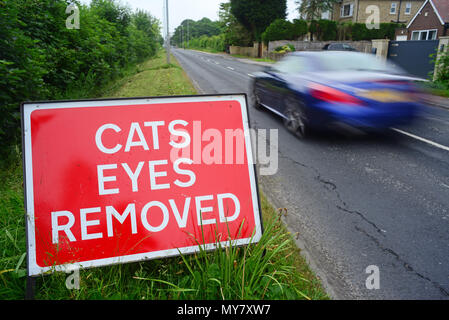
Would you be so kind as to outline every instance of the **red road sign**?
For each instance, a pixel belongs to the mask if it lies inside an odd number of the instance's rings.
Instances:
[[[217,243],[243,245],[259,241],[262,231],[255,170],[253,164],[245,95],[222,95],[218,96],[202,96],[24,103],[22,112],[23,124],[24,168],[27,220],[28,263],[30,276],[53,270],[65,270],[75,267],[90,267],[143,260],[195,252],[201,243],[207,249],[214,249]]]

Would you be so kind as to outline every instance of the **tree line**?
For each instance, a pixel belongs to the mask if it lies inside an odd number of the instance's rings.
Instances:
[[[395,23],[381,23],[379,29],[368,29],[364,23],[340,22],[321,19],[321,13],[332,10],[334,5],[339,0],[307,0],[295,1],[300,18],[289,22],[286,18],[287,0],[230,0],[220,4],[218,21],[212,21],[206,18],[196,22],[192,20],[184,20],[176,30],[172,38],[172,44],[182,47],[201,48],[207,48],[219,51],[225,51],[230,45],[243,46],[253,46],[254,42],[266,42],[280,40],[295,40],[309,34],[311,40],[332,41],[354,40],[355,41],[387,38],[394,39],[395,29],[400,26]]]
[[[17,144],[20,140],[20,102],[27,101],[84,98],[89,97],[95,89],[122,75],[124,70],[154,55],[163,42],[160,33],[160,22],[149,13],[141,10],[134,11],[115,0],[92,0],[89,6],[76,1],[62,0],[0,0],[0,153],[6,152],[9,146]],[[79,10],[79,28],[67,29],[66,20],[71,17],[66,11],[69,4],[74,4]]]

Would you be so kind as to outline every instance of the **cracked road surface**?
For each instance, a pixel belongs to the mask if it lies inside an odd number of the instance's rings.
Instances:
[[[278,129],[279,143],[279,168],[276,174],[271,176],[259,176],[260,186],[273,205],[279,208],[287,208],[289,214],[283,219],[292,233],[300,232],[297,243],[313,269],[322,280],[329,294],[335,299],[449,299],[449,151],[445,149],[449,146],[449,110],[436,107],[428,107],[418,122],[411,127],[395,129],[378,136],[345,137],[334,134],[317,134],[305,141],[300,141],[287,131],[278,117],[266,111],[260,111],[250,108],[251,127],[258,129]],[[174,54],[201,93],[249,93],[250,76],[264,67],[253,63],[247,63],[221,55],[216,55],[187,50],[175,49]],[[380,289],[368,290],[365,284],[368,276],[366,269],[371,265],[378,266],[380,274]]]

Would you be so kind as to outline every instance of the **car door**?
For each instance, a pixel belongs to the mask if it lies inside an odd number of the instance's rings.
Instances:
[[[291,93],[291,87],[294,81],[298,81],[304,72],[308,70],[306,58],[300,55],[289,55],[277,64],[273,66],[272,75],[270,79],[271,103],[270,108],[274,109],[273,111],[282,115],[284,114],[284,101]]]
[[[274,101],[273,94],[274,96],[274,90],[273,86],[275,74],[273,67],[268,67],[264,69],[263,76],[261,76],[257,79],[255,90],[261,104],[268,108],[272,108]]]

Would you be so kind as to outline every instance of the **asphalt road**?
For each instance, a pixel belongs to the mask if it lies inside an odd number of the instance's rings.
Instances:
[[[317,134],[304,141],[299,140],[287,131],[278,117],[267,111],[260,111],[250,108],[251,127],[262,129],[278,129],[279,143],[279,170],[274,176],[259,176],[259,183],[263,191],[276,207],[289,209],[284,221],[293,233],[299,232],[298,243],[311,266],[323,282],[329,294],[335,299],[449,299],[449,110],[429,106],[424,112],[420,120],[411,127],[393,129],[381,135],[343,136],[336,134]],[[233,58],[187,50],[175,49],[173,53],[201,93],[249,93],[251,74],[262,69],[261,65],[243,62]],[[379,289],[366,288],[367,267],[372,265],[379,267]]]

